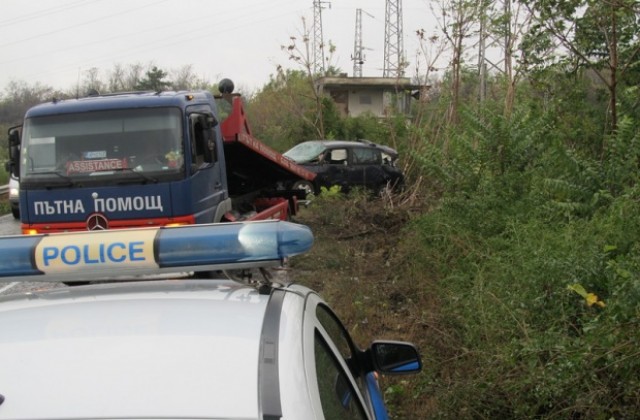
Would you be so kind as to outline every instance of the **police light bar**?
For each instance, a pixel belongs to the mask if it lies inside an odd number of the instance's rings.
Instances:
[[[281,221],[254,221],[252,222],[226,223],[170,227],[46,234],[29,236],[10,236],[0,237],[0,282],[15,281],[51,281],[56,282],[87,281],[169,273],[262,267],[282,264],[283,259],[309,251],[313,243],[313,234],[307,226]]]

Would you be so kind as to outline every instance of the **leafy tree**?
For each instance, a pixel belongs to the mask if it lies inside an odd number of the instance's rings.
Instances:
[[[170,75],[154,66],[149,65],[145,78],[143,79],[144,65],[137,63],[126,66],[117,63],[110,72],[106,86],[110,92],[141,90],[153,90],[170,88],[174,90],[186,90],[203,89],[207,90],[211,89],[210,83],[206,80],[196,75],[191,64],[185,65],[176,69],[171,70]],[[171,82],[163,80],[168,76],[171,76]]]
[[[279,150],[285,150],[302,141],[312,139],[319,138],[316,122],[317,117],[315,96],[306,74],[301,70],[288,70],[278,69],[277,75],[271,77],[269,82],[250,99],[247,111],[252,128],[256,136]]]
[[[539,64],[560,63],[568,69],[577,68],[586,68],[593,72],[607,89],[609,98],[608,117],[608,131],[615,131],[618,124],[617,100],[620,78],[637,63],[640,50],[640,41],[637,34],[640,30],[640,4],[634,0],[567,0],[561,1],[535,0],[521,0],[533,14],[535,22],[525,44],[527,59]]]
[[[162,91],[171,86],[171,82],[164,80],[169,74],[160,69],[156,66],[154,66],[146,72],[146,76],[137,83],[136,89],[141,90],[145,90]]]

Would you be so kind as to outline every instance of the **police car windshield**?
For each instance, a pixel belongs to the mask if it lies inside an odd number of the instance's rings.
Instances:
[[[57,177],[56,173],[72,178],[85,178],[116,179],[129,172],[174,174],[183,172],[182,120],[180,110],[176,108],[151,108],[145,109],[110,110],[86,113],[68,114],[31,118],[26,121],[24,126],[21,162],[21,175],[26,181],[30,178],[41,180],[48,177]]]

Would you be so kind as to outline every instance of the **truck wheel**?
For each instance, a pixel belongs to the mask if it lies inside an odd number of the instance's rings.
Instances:
[[[294,190],[303,190],[305,193],[305,198],[312,198],[315,194],[315,190],[313,185],[311,182],[304,180],[295,181],[291,188]]]
[[[12,207],[11,210],[12,214],[15,219],[19,219],[20,217],[19,209],[14,207]]]

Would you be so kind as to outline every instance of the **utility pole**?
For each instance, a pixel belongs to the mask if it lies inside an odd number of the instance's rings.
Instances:
[[[485,60],[486,52],[486,20],[487,16],[486,9],[486,0],[482,0],[480,4],[480,20],[479,43],[478,64],[479,86],[479,103],[484,103],[486,96],[486,69],[487,69]]]
[[[384,67],[383,68],[383,77],[402,77],[404,73],[405,62],[404,58],[403,39],[402,0],[386,0],[385,21]]]
[[[324,75],[325,71],[324,41],[323,37],[322,18],[323,4],[330,4],[329,2],[318,0],[314,0],[313,4],[314,8],[314,19],[313,30],[314,34],[313,43],[313,67],[315,75]]]
[[[512,53],[511,49],[512,45],[511,35],[511,26],[510,22],[511,18],[511,3],[509,0],[505,0],[504,5],[504,16],[510,17],[507,19],[505,19],[505,34],[504,45],[505,55],[504,70],[505,74],[511,77],[511,67]]]
[[[356,23],[355,28],[354,47],[354,51],[352,57],[353,62],[354,60],[353,75],[355,77],[362,77],[362,66],[364,63],[366,58],[363,53],[364,49],[362,41],[362,12],[373,18],[373,16],[365,11],[358,8],[356,11]]]

